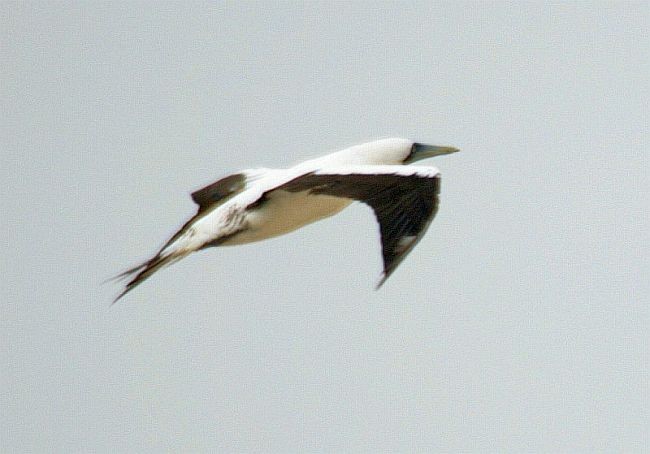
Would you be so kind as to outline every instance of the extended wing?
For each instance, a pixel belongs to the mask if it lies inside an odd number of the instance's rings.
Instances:
[[[358,200],[370,206],[374,212],[380,227],[384,267],[383,276],[376,288],[381,286],[422,237],[436,213],[439,205],[440,175],[437,169],[425,167],[383,166],[358,166],[319,170],[298,177],[274,189],[293,192],[308,191],[314,194],[321,194]]]

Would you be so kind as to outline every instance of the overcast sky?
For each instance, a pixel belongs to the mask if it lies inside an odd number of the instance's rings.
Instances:
[[[0,252],[0,452],[113,452],[210,451],[233,452],[547,452],[640,451],[649,447],[650,317],[648,105],[650,46],[649,2],[509,3],[487,2],[226,2],[5,2],[0,2],[0,161],[2,246]],[[359,142],[393,136],[459,147],[463,152],[429,161],[443,172],[441,208],[426,236],[380,291],[373,291],[382,267],[378,231],[370,208],[357,204],[335,217],[286,236],[256,244],[200,252],[153,277],[113,307],[108,307],[121,288],[101,281],[150,256],[195,210],[188,193],[239,168],[284,166]]]

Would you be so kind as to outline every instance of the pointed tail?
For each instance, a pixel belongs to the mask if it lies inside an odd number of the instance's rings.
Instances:
[[[200,249],[203,245],[201,238],[195,235],[192,228],[195,223],[201,216],[200,211],[184,224],[163,246],[155,256],[141,264],[124,271],[108,281],[118,281],[129,279],[123,290],[113,301],[111,305],[113,305],[128,293],[158,271],[182,259],[193,252]]]
[[[162,268],[169,266],[192,252],[188,250],[175,251],[164,255],[160,253],[147,261],[116,276],[113,280],[118,280],[130,278],[124,289],[112,302],[111,306],[136,287]]]

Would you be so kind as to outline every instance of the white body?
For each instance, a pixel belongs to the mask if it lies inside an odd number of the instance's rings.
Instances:
[[[336,214],[351,204],[356,196],[365,203],[370,203],[381,218],[384,276],[379,285],[384,281],[416,243],[428,226],[437,208],[437,192],[439,188],[438,170],[432,167],[404,166],[420,159],[455,152],[455,148],[426,145],[403,139],[386,139],[352,147],[304,162],[287,169],[256,169],[240,172],[221,179],[193,193],[192,197],[199,206],[197,214],[181,228],[157,254],[142,264],[128,270],[119,276],[131,278],[116,301],[160,269],[173,263],[193,252],[207,247],[250,243],[285,234],[311,223]],[[395,178],[410,177],[406,181],[419,182],[406,188],[407,194],[395,192]],[[342,180],[353,181],[352,186],[345,186]],[[312,181],[305,187],[305,181]],[[428,213],[424,219],[421,213]],[[417,197],[427,197],[424,201]]]
[[[336,214],[351,204],[354,200],[322,195],[309,195],[308,192],[294,193],[283,191],[275,191],[260,208],[246,211],[246,207],[258,200],[262,194],[308,172],[314,172],[325,169],[341,169],[352,168],[363,171],[362,167],[369,166],[371,172],[376,172],[377,166],[400,165],[409,152],[413,142],[403,139],[386,139],[379,141],[355,146],[311,160],[303,162],[286,170],[274,169],[255,169],[248,172],[255,181],[248,188],[216,208],[200,219],[183,235],[165,249],[162,253],[196,250],[218,237],[225,237],[241,229],[245,224],[245,229],[220,243],[224,245],[236,245],[259,241],[288,233],[303,226]],[[405,167],[401,166],[393,171],[415,172],[416,167]]]
[[[245,218],[247,229],[227,240],[221,244],[226,245],[236,245],[259,241],[288,233],[310,223],[335,215],[354,201],[325,195],[311,195],[307,192],[294,193],[283,191],[276,191],[262,207],[247,214]]]

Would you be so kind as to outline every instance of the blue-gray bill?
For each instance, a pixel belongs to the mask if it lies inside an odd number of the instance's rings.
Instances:
[[[459,149],[454,147],[448,146],[431,145],[419,143],[414,143],[412,147],[411,152],[405,162],[407,164],[421,160],[443,155],[454,153],[459,151]]]

